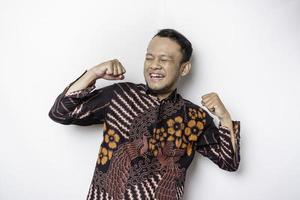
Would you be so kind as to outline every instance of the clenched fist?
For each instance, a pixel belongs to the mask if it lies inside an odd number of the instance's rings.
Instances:
[[[120,63],[118,59],[115,59],[107,61],[95,66],[88,71],[90,71],[94,73],[96,77],[96,79],[102,78],[108,80],[119,80],[124,79],[124,74],[126,71],[122,64]]]
[[[217,93],[212,92],[202,96],[202,102],[201,100],[202,105],[206,107],[211,113],[215,115],[220,119],[230,118],[229,112],[226,109],[224,105],[220,99]]]

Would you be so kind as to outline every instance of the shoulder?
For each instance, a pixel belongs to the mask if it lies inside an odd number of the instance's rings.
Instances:
[[[117,87],[122,87],[133,88],[137,88],[137,87],[139,84],[133,82],[127,81],[120,81],[113,84]]]
[[[193,108],[197,109],[202,108],[201,106],[195,103],[188,99],[184,98],[181,99],[184,101],[186,107],[189,108]]]
[[[128,81],[120,81],[118,82],[114,82],[116,83],[112,84],[112,88],[116,91],[130,91],[134,90],[134,91],[138,90],[142,90],[144,88],[143,85],[145,84],[140,83],[136,83]]]
[[[182,98],[183,102],[184,101],[186,109],[186,111],[190,116],[195,115],[196,115],[200,118],[206,119],[204,118],[210,117],[210,115],[208,111],[206,111],[202,105],[199,105],[193,102],[192,101],[185,98]]]

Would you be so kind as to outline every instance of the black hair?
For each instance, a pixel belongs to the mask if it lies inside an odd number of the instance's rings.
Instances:
[[[182,34],[177,31],[173,29],[160,29],[153,37],[153,38],[157,36],[161,37],[165,37],[169,38],[179,44],[181,48],[182,58],[181,62],[179,63],[181,64],[185,62],[190,60],[192,53],[193,50],[191,42]]]

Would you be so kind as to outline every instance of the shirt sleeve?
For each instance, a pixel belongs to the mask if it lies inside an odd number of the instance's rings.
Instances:
[[[86,69],[85,72],[72,82],[59,94],[49,112],[48,115],[52,120],[58,123],[66,125],[73,124],[84,126],[103,123],[105,118],[106,109],[109,105],[112,97],[115,84],[110,85],[94,90],[96,86],[95,85],[96,80],[90,83],[87,88],[71,92],[67,96],[66,93],[71,86],[75,82],[85,74],[87,71]]]
[[[240,121],[232,121],[233,125],[233,130],[236,140],[236,152],[234,152],[233,147],[231,140],[231,136],[229,128],[222,126],[220,122],[218,127],[214,124],[213,119],[205,110],[206,114],[204,125],[205,124],[203,132],[200,135],[196,144],[196,151],[208,158],[216,164],[222,169],[229,171],[235,171],[238,169],[240,161]]]

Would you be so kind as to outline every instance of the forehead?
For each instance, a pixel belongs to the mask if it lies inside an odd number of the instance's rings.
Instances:
[[[147,53],[150,54],[157,56],[164,55],[170,56],[174,57],[172,56],[178,57],[176,56],[181,56],[181,48],[179,44],[178,44],[174,41],[170,39],[169,38],[156,36],[149,42],[147,49]]]

